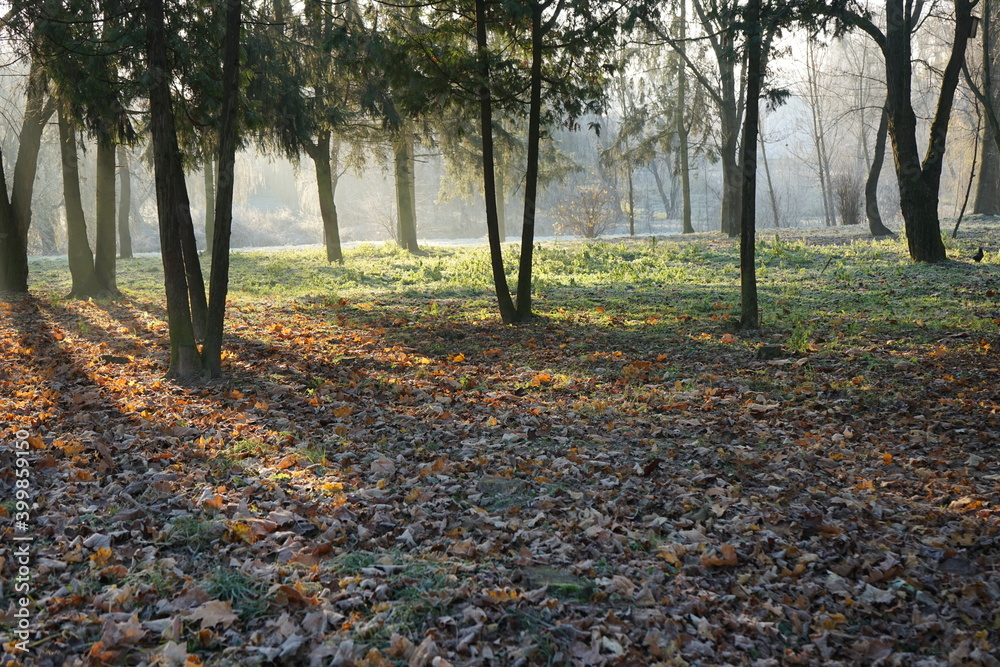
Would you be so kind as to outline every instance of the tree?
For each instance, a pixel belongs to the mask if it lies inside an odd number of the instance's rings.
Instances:
[[[7,195],[6,178],[3,167],[2,156],[0,154],[0,294],[15,293],[26,293],[28,288],[27,284],[28,270],[26,247],[26,243],[21,234],[14,215],[13,210]]]
[[[183,163],[178,141],[170,89],[170,71],[168,67],[165,29],[164,0],[144,0],[146,24],[146,55],[148,70],[150,121],[160,238],[160,248],[164,272],[168,324],[171,347],[170,361],[167,376],[179,379],[192,379],[201,376],[202,361],[197,345],[194,320],[189,299],[189,289],[197,289],[199,285],[189,285],[190,272],[185,265],[186,258],[182,245],[182,226],[191,224],[190,204],[184,178]],[[204,299],[203,283],[200,288]]]
[[[888,127],[888,114],[886,109],[883,105],[880,122],[876,134],[876,140],[869,172],[865,184],[865,210],[870,232],[874,238],[878,238],[887,236],[894,237],[894,233],[883,224],[878,205],[878,185],[886,150]]]
[[[744,105],[743,86],[744,73],[740,69],[742,60],[737,42],[740,33],[739,8],[736,0],[692,0],[692,4],[703,33],[702,39],[708,43],[712,54],[712,64],[698,62],[685,44],[692,38],[686,33],[672,34],[669,27],[647,19],[646,26],[678,53],[695,79],[716,106],[719,116],[718,156],[722,166],[723,180],[721,215],[721,231],[735,238],[740,232],[740,192],[744,179],[739,160],[738,144]]]
[[[930,126],[927,152],[921,161],[916,135],[917,122],[911,99],[912,79],[912,36],[921,23],[924,3],[886,0],[886,28],[884,32],[865,14],[847,13],[843,16],[864,31],[878,44],[884,55],[887,89],[886,108],[889,134],[892,144],[899,191],[901,212],[904,220],[910,257],[917,262],[938,262],[947,259],[946,251],[942,240],[938,212],[939,191],[951,111],[973,24],[972,12],[977,0],[954,0],[954,30],[950,53],[942,73],[935,114]]]
[[[235,177],[235,155],[238,142],[237,107],[239,95],[240,47],[242,0],[227,0],[225,16],[226,27],[224,40],[222,106],[218,165],[219,173],[210,282],[210,295],[204,343],[202,352],[206,371],[210,377],[221,377],[221,355],[226,299],[228,291],[230,242],[232,223],[232,205]]]
[[[27,241],[32,215],[31,205],[43,130],[56,109],[53,98],[47,97],[48,77],[41,63],[40,42],[37,36],[37,21],[32,24],[33,39],[29,39],[29,56],[31,60],[27,82],[27,91],[24,114],[19,135],[19,145],[14,168],[10,199],[5,188],[0,199],[0,259],[3,263],[0,272],[0,292],[27,292],[28,267],[27,258]]]
[[[974,213],[993,215],[1000,214],[1000,112],[1000,91],[997,86],[998,58],[1000,58],[995,46],[997,34],[997,22],[1000,17],[1000,6],[994,3],[985,6],[981,20],[981,45],[978,82],[969,69],[965,68],[965,79],[982,108],[986,121],[986,125],[977,191],[973,209]]]
[[[118,235],[119,255],[121,259],[133,258],[132,240],[130,224],[131,212],[131,176],[128,152],[124,145],[119,145],[117,150],[118,156],[118,170],[120,186],[118,217]]]
[[[759,101],[763,84],[765,68],[764,62],[765,40],[761,24],[761,0],[749,0],[745,21],[747,61],[746,113],[744,119],[743,148],[743,180],[740,224],[741,329],[757,329],[759,325],[759,309],[755,266],[756,174],[757,137],[759,125]]]
[[[461,108],[473,99],[478,103],[483,149],[483,174],[492,267],[502,319],[507,324],[531,319],[532,264],[540,167],[540,146],[543,129],[561,121],[575,128],[583,114],[599,111],[604,77],[599,55],[614,37],[622,5],[578,0],[522,0],[516,1],[476,0],[471,8],[466,0],[454,0],[427,18],[434,21],[433,29],[410,31],[411,53],[421,54],[404,68],[396,66],[393,73],[404,80],[395,89],[410,91],[397,99],[398,107],[412,115],[429,108]],[[503,266],[497,209],[496,167],[493,146],[494,110],[527,113],[527,128],[522,231],[515,306],[510,297]]]
[[[75,128],[62,104],[58,110],[59,131],[68,245],[68,261],[72,279],[72,287],[68,296],[72,298],[85,299],[104,295],[95,270],[94,259],[89,242],[85,215],[80,192],[78,157]]]

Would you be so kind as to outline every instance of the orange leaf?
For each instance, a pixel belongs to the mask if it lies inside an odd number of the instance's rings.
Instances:
[[[736,336],[728,333],[723,335],[720,339],[722,343],[726,344],[730,344],[734,343],[738,340]]]
[[[738,559],[736,551],[734,547],[728,544],[722,544],[719,549],[721,556],[713,556],[706,552],[701,556],[700,561],[704,567],[719,567],[734,566],[738,564]]]
[[[300,458],[297,455],[291,454],[282,459],[277,463],[276,468],[280,470],[285,470],[295,465],[300,462]]]
[[[341,419],[345,418],[349,416],[353,413],[354,408],[350,405],[344,405],[333,410],[334,417]]]
[[[533,386],[539,386],[543,384],[547,384],[552,382],[552,378],[550,374],[546,372],[543,372],[533,377],[530,383]]]

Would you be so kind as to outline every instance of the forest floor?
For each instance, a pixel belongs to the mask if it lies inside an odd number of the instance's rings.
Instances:
[[[240,253],[234,260],[224,380],[184,386],[163,379],[169,350],[157,259],[124,260],[118,281],[126,297],[108,302],[68,301],[65,261],[33,260],[32,297],[0,303],[0,585],[4,665],[433,665],[1000,664],[1000,339],[1000,229],[995,221],[970,220],[950,251],[956,260],[933,266],[912,265],[900,241],[871,241],[850,230],[795,230],[761,234],[759,253],[763,329],[754,335],[738,332],[737,246],[719,235],[544,245],[537,250],[536,323],[504,328],[495,313],[484,249],[433,249],[418,259],[376,246],[353,250],[344,267],[326,266],[318,252]],[[15,494],[19,480],[34,509],[20,518]],[[27,436],[28,456],[18,455],[18,431]],[[968,259],[980,244],[988,253],[979,265]],[[26,644],[14,631],[24,618]]]

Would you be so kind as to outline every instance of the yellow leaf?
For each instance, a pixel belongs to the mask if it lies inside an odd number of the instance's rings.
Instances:
[[[111,549],[107,547],[100,547],[90,556],[90,560],[99,567],[104,567],[110,562],[113,556],[113,553]]]
[[[463,353],[458,353],[452,358],[452,362],[455,363],[460,363],[465,362],[466,359]]]

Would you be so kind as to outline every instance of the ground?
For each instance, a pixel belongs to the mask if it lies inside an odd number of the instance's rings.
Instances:
[[[912,265],[899,241],[872,242],[856,232],[795,230],[765,237],[759,248],[763,330],[738,332],[737,248],[722,236],[551,245],[538,251],[537,323],[503,328],[489,296],[488,260],[482,250],[433,250],[421,259],[370,246],[353,252],[345,267],[326,267],[318,251],[236,256],[223,381],[179,385],[163,378],[169,349],[155,258],[123,263],[119,302],[65,301],[66,269],[55,260],[34,261],[32,296],[0,304],[0,490],[0,569],[7,628],[28,617],[27,654],[13,630],[4,633],[5,664],[422,665],[998,664],[1000,645],[1000,507],[997,258],[996,222],[972,220],[949,250],[956,259],[941,266]],[[18,517],[18,480],[32,503],[28,517]],[[988,247],[983,264],[968,260],[979,244]],[[27,571],[18,570],[22,545],[27,545]]]

